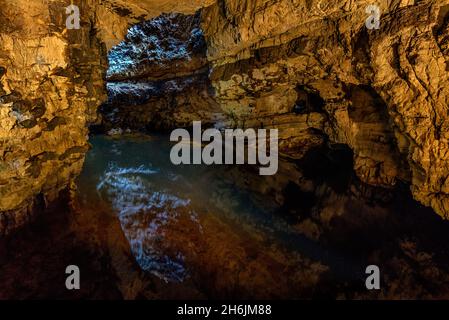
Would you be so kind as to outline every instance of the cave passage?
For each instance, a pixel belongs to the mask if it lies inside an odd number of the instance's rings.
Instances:
[[[108,101],[100,107],[100,119],[91,129],[90,143],[92,147],[86,156],[82,173],[70,189],[63,192],[60,202],[53,204],[32,223],[0,244],[0,299],[32,297],[134,299],[255,299],[340,298],[355,299],[439,297],[449,293],[449,287],[442,285],[449,277],[449,256],[446,245],[449,241],[449,224],[412,199],[408,186],[401,184],[389,189],[369,186],[359,180],[354,171],[354,153],[347,145],[330,143],[324,134],[318,146],[307,150],[301,160],[281,157],[277,176],[262,176],[251,166],[172,165],[169,155],[171,146],[167,132],[175,128],[190,127],[193,120],[202,120],[205,127],[223,123],[223,111],[216,99],[209,75],[210,67],[206,57],[207,47],[200,25],[200,16],[171,13],[132,26],[124,40],[110,51],[107,78]],[[301,117],[325,112],[325,101],[314,91],[298,85],[294,90],[298,94],[286,116]],[[65,278],[59,271],[71,264],[79,265],[83,273],[83,286],[79,292],[69,292],[61,285]],[[372,264],[381,266],[385,281],[383,291],[367,291],[365,285],[365,268]],[[357,120],[363,113],[356,109],[351,115]],[[19,287],[12,279],[25,279]]]
[[[398,270],[413,264],[405,258],[430,250],[435,258],[426,262],[446,274],[445,247],[435,244],[448,227],[427,210],[412,200],[409,191],[399,186],[395,191],[370,187],[358,181],[354,172],[353,153],[347,146],[325,143],[308,151],[301,161],[281,159],[280,174],[274,179],[258,176],[251,167],[214,166],[174,166],[169,162],[170,143],[165,131],[190,124],[192,120],[210,119],[204,112],[217,111],[208,75],[205,43],[197,15],[166,14],[131,28],[125,40],[110,52],[108,78],[109,101],[101,108],[102,118],[101,134],[91,137],[93,148],[89,153],[78,185],[79,209],[84,212],[94,212],[103,207],[117,218],[139,270],[162,282],[162,296],[174,285],[182,297],[245,298],[266,298],[333,297],[344,294],[353,298],[364,296],[364,271],[368,264],[382,264],[393,281],[402,282]],[[323,111],[324,102],[317,94],[297,86],[298,97],[293,112],[297,115]],[[418,294],[427,294],[419,279],[425,272],[430,283],[440,282],[438,274],[427,274],[425,266],[414,264],[412,284],[419,287]],[[428,236],[437,224],[441,234]],[[143,289],[141,294],[148,295],[150,290]],[[401,221],[408,212],[407,223]]]

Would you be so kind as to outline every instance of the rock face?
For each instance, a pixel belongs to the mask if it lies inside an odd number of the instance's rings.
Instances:
[[[382,16],[379,30],[368,30],[365,25],[368,15],[365,10],[372,1],[311,1],[305,2],[289,0],[271,1],[233,1],[225,0],[203,11],[203,26],[208,45],[208,58],[213,67],[211,78],[217,93],[217,99],[241,124],[262,122],[264,126],[281,127],[281,136],[290,135],[295,144],[300,145],[304,141],[321,138],[323,132],[328,140],[349,145],[354,153],[355,170],[362,181],[373,185],[392,186],[399,180],[410,182],[414,197],[444,217],[449,214],[448,181],[449,165],[447,158],[448,147],[447,34],[448,28],[447,1],[379,1]],[[324,102],[320,110],[312,110],[305,115],[294,116],[294,111],[303,107],[306,93],[319,96]],[[283,121],[287,117],[304,129],[282,130]],[[326,121],[316,121],[322,117]]]
[[[90,0],[94,3],[99,4],[96,8],[96,27],[98,30],[99,36],[105,43],[109,49],[121,42],[125,37],[130,26],[158,16],[162,13],[176,13],[193,14],[199,9],[213,4],[216,0],[181,0],[183,1],[172,0]]]
[[[109,54],[109,67],[106,80],[117,82],[132,79],[138,79],[151,81],[182,77],[196,72],[200,73],[203,69],[207,68],[206,45],[200,26],[200,15],[164,14],[156,18],[136,25],[129,29],[124,41],[112,49]]]
[[[88,133],[87,124],[96,118],[96,110],[100,102],[106,98],[103,81],[107,63],[105,59],[105,49],[92,32],[93,27],[89,16],[82,16],[81,30],[66,30],[66,20],[65,9],[62,2],[32,1],[1,1],[0,52],[1,79],[0,88],[0,210],[0,233],[6,232],[19,226],[27,221],[34,204],[50,201],[78,175],[82,167],[85,153],[88,149],[87,137]],[[85,12],[89,12],[91,8],[87,1],[82,1],[79,8]]]
[[[81,30],[65,30],[67,1],[18,1],[0,0],[0,37],[0,233],[23,224],[33,204],[50,200],[79,173],[87,146],[88,124],[96,122],[96,109],[106,98],[106,80],[110,98],[103,110],[106,128],[125,127],[135,124],[141,129],[183,126],[195,119],[239,127],[280,128],[280,151],[293,158],[300,159],[312,148],[330,143],[346,144],[354,152],[354,168],[361,181],[375,186],[392,187],[399,181],[409,182],[414,197],[444,217],[449,216],[448,103],[449,24],[447,0],[415,0],[378,1],[382,14],[379,30],[368,30],[365,23],[369,15],[365,10],[373,1],[332,0],[324,1],[275,0],[159,1],[80,0]],[[107,51],[125,38],[126,42],[112,50],[117,59],[131,58],[132,64],[115,64],[106,78]],[[164,15],[150,23],[140,23],[125,37],[128,27],[166,12],[192,13],[202,7],[201,15],[191,16]],[[206,45],[197,47],[199,30],[200,19]],[[133,101],[120,109],[126,99]],[[176,24],[185,30],[173,30]]]
[[[88,146],[88,125],[97,121],[97,110],[101,103],[107,100],[105,80],[107,68],[107,49],[116,44],[123,38],[130,24],[158,15],[164,10],[171,10],[174,6],[191,13],[208,2],[202,1],[190,1],[183,4],[176,1],[113,1],[81,0],[76,3],[80,10],[80,30],[70,30],[66,29],[66,8],[73,2],[62,0],[46,1],[42,0],[22,1],[0,0],[0,192],[0,234],[8,233],[30,220],[33,212],[44,206],[58,195],[59,191],[67,187],[80,172]]]
[[[200,26],[200,15],[164,14],[157,18],[138,24],[130,29],[124,41],[112,49],[109,54],[109,68],[107,76],[109,97],[108,102],[101,107],[103,129],[107,131],[115,129],[159,130],[190,126],[193,120],[202,119],[212,124],[217,120],[216,116],[221,110],[218,104],[213,98],[214,94],[208,75],[209,67],[206,55],[207,48]]]

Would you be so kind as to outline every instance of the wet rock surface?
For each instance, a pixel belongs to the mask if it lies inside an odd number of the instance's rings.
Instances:
[[[392,187],[402,181],[410,183],[414,197],[444,217],[446,204],[444,186],[446,175],[444,130],[447,96],[445,92],[446,62],[446,17],[445,2],[437,1],[385,3],[379,4],[382,14],[381,29],[369,30],[365,27],[367,1],[353,2],[332,1],[325,5],[312,3],[300,4],[287,0],[267,3],[263,0],[238,2],[229,0],[208,6],[201,11],[201,25],[207,44],[207,57],[211,70],[209,77],[214,88],[213,98],[219,106],[209,122],[218,121],[225,126],[267,128],[278,128],[280,132],[280,148],[283,153],[299,160],[310,148],[321,145],[327,141],[346,144],[354,151],[354,167],[360,179],[374,186]],[[207,121],[208,114],[202,113],[194,115]]]
[[[205,125],[212,126],[222,118],[219,106],[213,98],[213,90],[206,74],[199,74],[170,80],[153,82],[108,82],[107,87],[109,94],[109,100],[99,108],[102,118],[101,124],[93,129],[102,132],[108,132],[115,129],[126,130],[137,130],[143,132],[165,131],[181,127],[190,127],[193,120],[204,120]]]
[[[135,122],[137,129],[182,127],[194,119],[221,126],[269,128],[280,128],[280,147],[283,154],[299,160],[310,149],[328,142],[346,144],[354,151],[354,168],[362,181],[375,186],[393,187],[398,182],[410,183],[413,197],[445,217],[447,209],[446,189],[447,163],[446,159],[447,77],[447,1],[383,2],[379,4],[382,14],[380,30],[367,30],[365,25],[367,1],[330,1],[325,5],[313,2],[299,3],[291,0],[267,1],[233,1],[164,2],[80,1],[82,30],[65,30],[65,1],[46,2],[35,0],[31,7],[25,1],[6,2],[2,11],[2,44],[0,57],[1,97],[1,149],[0,176],[2,223],[4,231],[25,221],[35,197],[42,193],[49,201],[80,172],[87,144],[86,135],[89,123],[102,124],[95,119],[99,105],[106,100],[106,50],[118,45],[117,55],[123,63],[111,68],[109,91],[112,103],[105,107],[104,128],[125,130]],[[178,11],[190,14],[201,7],[201,12],[193,15],[166,14],[155,19],[162,11]],[[161,93],[165,90],[164,99],[148,99],[154,87]],[[132,30],[125,39],[128,27],[139,22]],[[132,101],[119,108],[125,98]],[[135,121],[142,112],[145,120]],[[122,116],[132,119],[123,123]],[[200,40],[203,32],[206,45]]]

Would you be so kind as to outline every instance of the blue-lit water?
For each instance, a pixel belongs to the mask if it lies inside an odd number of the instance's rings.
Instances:
[[[280,215],[275,213],[279,206],[267,192],[260,194],[257,190],[269,189],[272,180],[266,180],[258,175],[258,170],[243,170],[239,166],[174,165],[170,162],[169,153],[172,145],[167,136],[125,136],[116,139],[108,136],[94,136],[90,141],[93,147],[87,155],[84,170],[78,181],[78,191],[82,205],[91,210],[97,207],[109,207],[119,219],[133,255],[141,269],[167,282],[182,283],[190,279],[216,286],[222,281],[227,289],[238,286],[250,290],[256,290],[254,280],[259,291],[272,290],[278,294],[284,290],[293,290],[291,286],[303,287],[303,280],[318,279],[318,275],[326,271],[329,264],[340,273],[350,272],[351,262],[344,262],[332,253],[328,252],[318,244],[302,235]],[[217,273],[227,281],[216,279]],[[214,290],[225,292],[223,288]],[[244,275],[243,279],[234,277]]]
[[[176,166],[171,163],[169,157],[171,145],[166,136],[132,136],[116,139],[105,136],[95,136],[90,140],[93,147],[87,156],[84,170],[79,179],[79,193],[84,206],[110,205],[119,218],[134,255],[141,268],[167,281],[183,281],[187,275],[182,248],[168,254],[162,241],[171,242],[165,237],[172,237],[170,228],[178,228],[177,223],[187,225],[200,235],[204,227],[201,223],[201,218],[208,219],[208,215],[212,218],[240,225],[242,230],[249,228],[255,232],[262,232],[265,226],[271,224],[271,214],[276,205],[268,203],[256,203],[246,191],[239,189],[233,181],[227,177],[231,167],[197,165],[187,166]]]

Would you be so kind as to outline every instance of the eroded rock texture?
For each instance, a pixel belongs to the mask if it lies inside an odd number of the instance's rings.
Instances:
[[[264,127],[281,127],[281,137],[289,137],[293,145],[304,147],[320,142],[323,132],[330,141],[348,144],[354,152],[355,171],[361,180],[373,185],[392,186],[399,180],[410,181],[414,197],[443,216],[449,214],[448,177],[447,76],[447,1],[378,1],[382,13],[381,30],[368,30],[365,25],[367,17],[365,10],[371,1],[258,1],[224,1],[203,10],[203,26],[208,45],[208,57],[214,67],[211,76],[220,103],[241,125],[262,123]],[[319,96],[324,102],[319,110],[306,107],[311,96]],[[284,122],[290,123],[283,129]]]
[[[362,181],[374,186],[393,187],[399,180],[410,184],[414,197],[444,217],[449,215],[449,180],[447,107],[448,91],[448,0],[378,0],[382,12],[381,29],[369,31],[364,24],[367,18],[366,8],[372,1],[332,0],[328,1],[276,0],[158,1],[80,0],[82,30],[65,30],[65,8],[71,1],[18,1],[2,0],[0,14],[0,123],[0,204],[2,233],[22,223],[38,194],[42,202],[53,197],[79,173],[87,146],[87,125],[96,122],[96,109],[106,98],[107,51],[124,39],[129,26],[140,22],[126,38],[136,52],[126,53],[126,43],[118,46],[120,52],[138,63],[138,67],[120,65],[109,74],[110,107],[105,114],[114,115],[109,128],[129,126],[124,119],[152,108],[157,111],[141,119],[137,126],[158,128],[184,125],[195,118],[208,122],[240,127],[280,128],[280,151],[293,158],[300,159],[312,148],[331,143],[347,144],[353,151],[355,172]],[[208,48],[200,55],[181,55],[195,28],[185,30],[190,36],[170,29],[173,23],[185,26],[177,16],[164,15],[167,24],[158,31],[145,21],[164,12],[180,12],[191,14],[201,7],[201,28]],[[144,101],[132,100],[131,107],[116,111],[115,105],[136,96]],[[175,38],[186,42],[170,48]],[[156,38],[147,38],[144,28]],[[172,39],[160,36],[172,33]]]
[[[54,199],[60,190],[66,187],[70,181],[78,175],[82,167],[85,153],[88,149],[87,137],[88,133],[87,124],[95,119],[98,104],[106,98],[103,82],[103,74],[106,68],[105,50],[92,31],[92,16],[83,16],[81,30],[66,31],[66,16],[62,1],[1,1],[0,26],[0,64],[1,68],[0,99],[0,210],[0,232],[8,231],[26,222],[36,200],[40,203]],[[79,5],[84,12],[93,12],[88,1],[81,1]]]
[[[193,14],[199,9],[213,4],[216,0],[184,0],[180,1],[174,0],[94,0],[92,1],[100,5],[96,7],[96,24],[100,37],[105,43],[109,49],[121,42],[126,35],[130,26],[158,16],[162,13],[176,13]]]
[[[201,119],[212,125],[216,122],[221,110],[218,104],[214,99],[214,92],[208,77],[209,71],[209,66],[206,55],[207,48],[200,26],[200,15],[164,14],[157,18],[138,24],[130,29],[124,41],[112,49],[109,54],[109,68],[107,76],[107,87],[109,94],[109,100],[101,109],[103,130],[117,132],[124,129],[153,130],[169,129],[190,126],[193,120]]]
[[[24,1],[0,0],[0,182],[0,234],[7,233],[28,221],[32,212],[43,206],[57,196],[59,191],[67,187],[80,172],[88,145],[88,124],[96,122],[98,105],[107,100],[105,78],[107,67],[107,49],[121,41],[131,24],[159,15],[164,10],[171,10],[175,5],[181,11],[192,13],[202,5],[204,1],[183,2],[173,1],[114,1],[80,0],[75,3],[80,8],[81,28],[77,30],[66,30],[66,7],[74,3],[68,0],[38,0]]]

